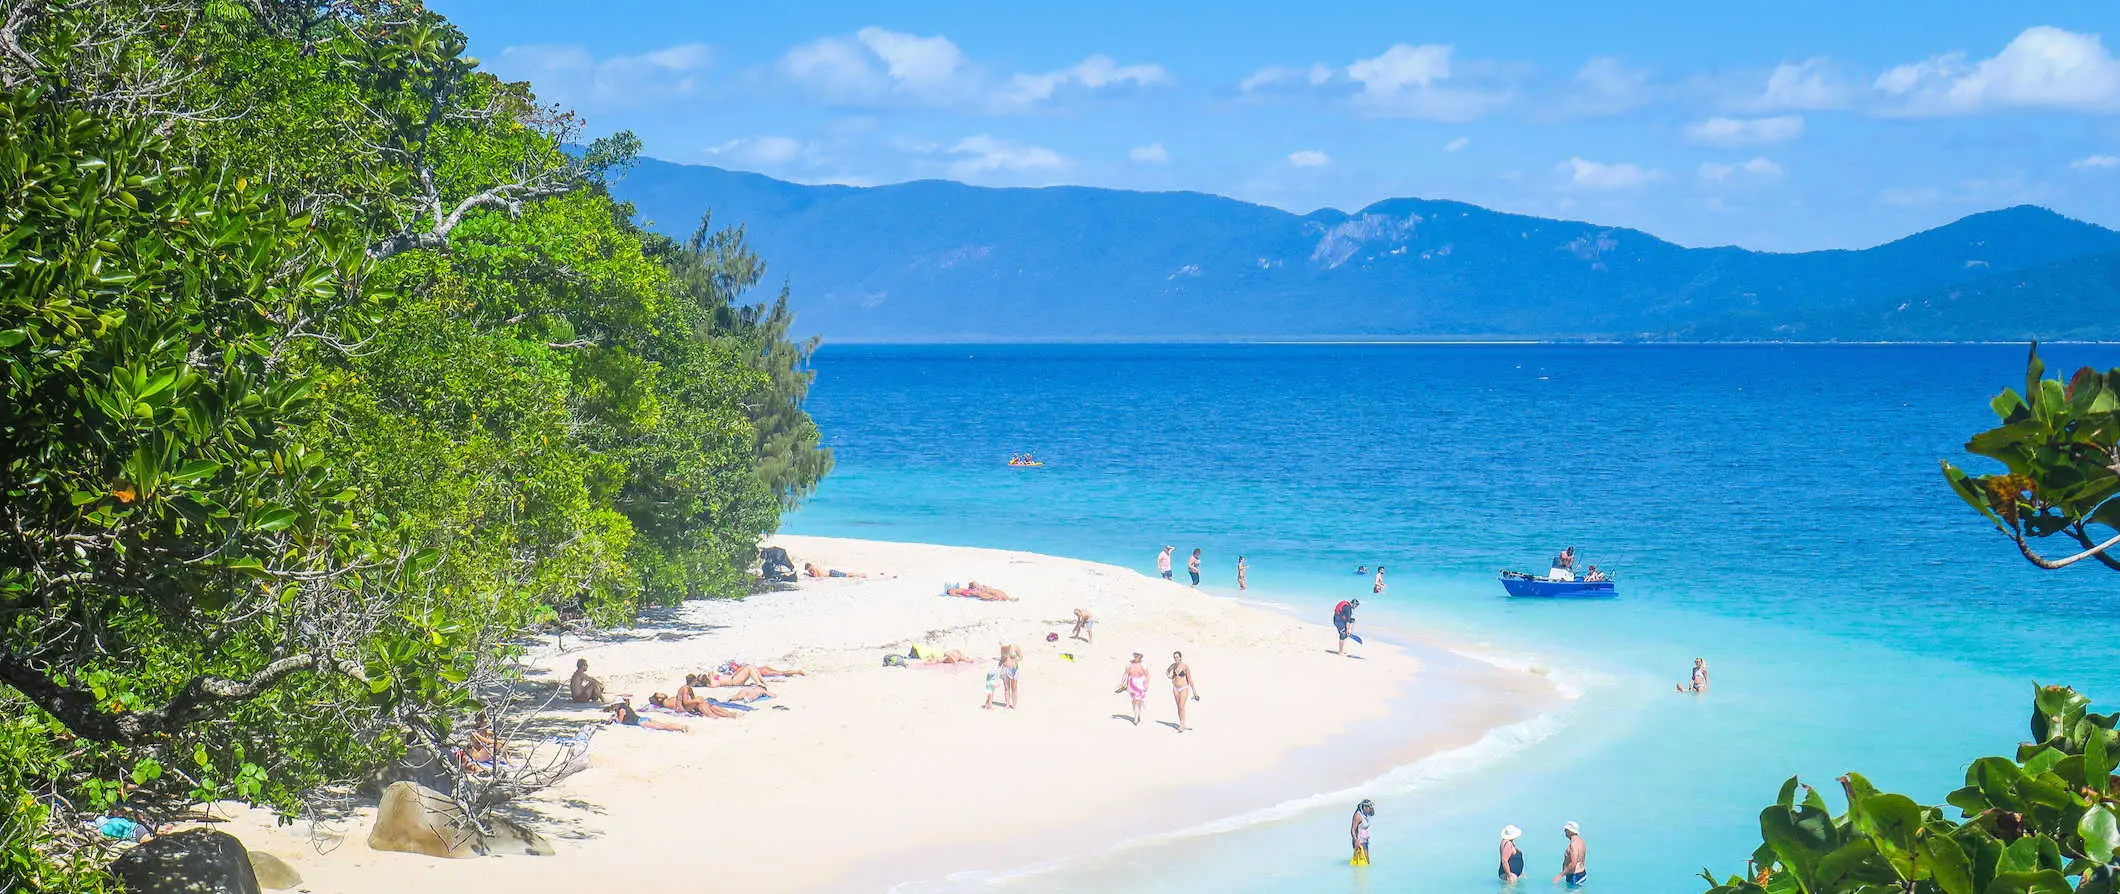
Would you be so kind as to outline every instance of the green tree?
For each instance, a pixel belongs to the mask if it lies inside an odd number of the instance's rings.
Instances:
[[[1718,882],[1712,872],[1703,872],[1713,894],[2111,894],[2120,890],[2120,739],[2114,730],[2120,715],[2091,713],[2089,699],[2063,686],[2035,687],[2029,739],[2011,757],[1985,756],[1969,765],[1964,786],[1948,796],[1944,806],[1924,806],[1903,795],[1879,792],[1857,773],[1839,778],[1847,810],[1835,817],[1817,792],[1792,777],[1774,804],[1761,813],[1762,846],[1753,854],[1749,875]],[[1946,461],[1943,474],[1955,492],[2013,542],[2029,562],[2053,570],[2092,558],[2120,570],[2111,553],[2120,537],[2100,538],[2120,527],[2120,447],[2120,371],[2080,370],[2066,382],[2046,378],[2035,344],[2028,360],[2024,394],[2007,388],[1990,403],[2002,425],[1972,437],[1965,449],[2003,464],[2002,472],[1973,476]],[[2057,535],[2082,549],[2059,559],[2039,554],[2032,542]]]

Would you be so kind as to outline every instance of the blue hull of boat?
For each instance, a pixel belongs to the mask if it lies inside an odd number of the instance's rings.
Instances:
[[[1509,596],[1535,598],[1611,598],[1617,595],[1615,581],[1548,581],[1517,577],[1503,577],[1501,581]]]

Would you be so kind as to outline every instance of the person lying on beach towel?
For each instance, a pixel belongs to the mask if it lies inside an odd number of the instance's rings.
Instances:
[[[944,591],[946,595],[958,597],[975,598],[984,601],[1017,601],[1016,598],[997,588],[982,585],[974,580],[962,587],[948,586]]]
[[[723,709],[696,695],[691,686],[687,685],[679,688],[674,696],[661,693],[652,694],[649,701],[651,705],[695,715],[716,718],[724,718],[740,716],[738,712]]]
[[[812,563],[806,563],[804,567],[805,574],[811,578],[867,578],[869,574],[857,572],[851,572],[835,569],[824,568]]]
[[[943,650],[936,647],[916,644],[910,648],[911,657],[917,658],[921,665],[967,664],[974,663],[973,659],[961,651],[955,649]]]
[[[733,694],[718,696],[722,701],[733,702],[744,702],[755,701],[772,697],[772,693],[762,686],[742,686]],[[686,684],[679,692],[689,692],[693,687],[705,685],[706,675],[687,675]]]
[[[738,660],[730,659],[718,666],[715,672],[723,674],[742,674],[748,669],[755,670],[757,675],[764,678],[783,678],[795,676],[805,676],[806,672],[799,669],[780,669],[760,664],[746,664]]]
[[[623,699],[607,709],[611,714],[611,721],[617,724],[654,730],[688,732],[688,728],[680,724],[671,723],[649,718],[642,718],[630,704],[630,699]]]

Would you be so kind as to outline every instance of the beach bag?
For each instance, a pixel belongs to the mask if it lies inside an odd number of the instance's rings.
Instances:
[[[888,667],[903,667],[907,666],[907,657],[893,653],[884,657],[883,662],[883,666]]]

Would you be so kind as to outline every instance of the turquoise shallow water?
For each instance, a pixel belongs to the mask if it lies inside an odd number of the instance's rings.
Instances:
[[[1150,569],[1161,542],[1205,549],[1210,587],[1232,591],[1235,555],[1250,556],[1254,597],[1326,614],[1339,597],[1364,595],[1365,623],[1463,643],[1506,662],[1544,667],[1581,696],[1556,715],[1377,784],[1376,864],[1360,874],[1345,865],[1345,804],[1010,875],[1010,890],[1491,891],[1495,829],[1521,824],[1537,890],[1547,890],[1567,819],[1581,823],[1590,844],[1593,888],[1644,894],[1701,891],[1700,869],[1736,872],[1757,842],[1756,814],[1789,774],[1825,784],[1849,769],[1933,803],[1956,784],[1969,758],[2007,751],[2023,734],[2031,681],[2074,683],[2107,705],[2120,701],[2120,574],[2087,567],[2041,573],[1950,494],[1936,468],[1989,421],[1987,398],[2022,379],[2021,347],[1118,346],[825,347],[811,409],[838,455],[838,470],[787,524],[789,532],[1027,549]],[[1596,604],[1510,602],[1491,578],[1498,567],[1534,569],[1566,543],[1622,574],[1623,598]],[[2115,348],[2060,346],[2046,351],[2050,368],[2120,364]],[[1709,659],[1716,690],[1701,700],[1670,693],[1696,655]],[[1356,562],[1390,566],[1390,595],[1372,600]],[[1035,449],[1045,469],[1007,469],[1007,455]]]

